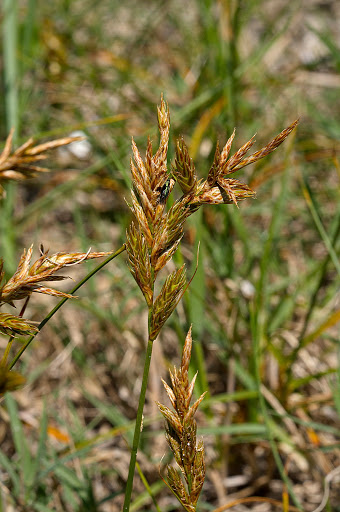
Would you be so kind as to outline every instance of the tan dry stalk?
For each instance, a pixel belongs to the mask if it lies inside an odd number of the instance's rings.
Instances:
[[[163,379],[162,381],[174,411],[158,402],[157,404],[166,421],[166,438],[169,446],[174,455],[179,470],[167,465],[167,484],[186,511],[192,512],[196,510],[197,503],[205,478],[204,448],[203,441],[196,441],[197,424],[194,416],[200,403],[204,397],[205,393],[201,395],[191,407],[190,405],[197,373],[190,384],[188,374],[192,345],[191,327],[185,341],[180,368],[177,370],[175,366],[172,373],[170,370],[171,388]]]
[[[4,181],[21,181],[32,177],[39,173],[47,172],[50,170],[36,165],[36,162],[47,159],[47,152],[52,149],[67,145],[78,140],[82,140],[82,137],[67,137],[36,145],[33,138],[28,139],[26,142],[14,151],[12,151],[12,144],[14,129],[12,129],[7,137],[4,148],[0,156],[0,198],[4,196],[5,192],[1,184]]]

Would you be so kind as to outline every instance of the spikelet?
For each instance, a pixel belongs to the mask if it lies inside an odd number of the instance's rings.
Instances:
[[[160,293],[154,302],[149,336],[150,340],[154,340],[157,336],[166,321],[170,316],[176,307],[181,297],[185,284],[185,268],[184,265],[177,270],[176,270],[168,276],[162,288]]]
[[[174,455],[178,470],[171,466],[167,466],[167,484],[186,511],[192,512],[196,510],[197,502],[204,483],[205,475],[204,450],[203,442],[196,440],[197,425],[194,416],[200,403],[204,399],[205,393],[190,407],[196,375],[190,384],[188,377],[188,372],[192,346],[191,327],[185,341],[180,368],[170,372],[172,387],[162,380],[168,396],[175,411],[157,402],[158,407],[166,421],[166,438],[169,446]]]
[[[232,156],[228,158],[233,140],[235,135],[235,129],[220,153],[219,148],[217,144],[214,161],[209,171],[207,180],[200,184],[192,203],[198,206],[205,204],[212,204],[233,203],[238,207],[238,201],[255,196],[255,192],[245,184],[235,179],[231,179],[227,176],[242,168],[263,158],[275,150],[288,136],[297,125],[299,120],[295,120],[291,125],[284,130],[264,147],[245,159],[246,154],[253,145],[255,141],[254,136],[246,143]]]
[[[5,313],[0,313],[0,330],[3,334],[13,336],[17,334],[22,335],[27,335],[32,334],[38,332],[38,330],[33,323],[23,318],[13,315]]]
[[[176,148],[176,154],[175,165],[173,169],[173,175],[178,183],[182,190],[183,194],[187,194],[191,192],[195,193],[197,185],[197,178],[194,164],[191,158],[190,158],[188,150],[186,146],[183,138],[182,137],[177,141]]]
[[[3,150],[0,156],[0,198],[4,197],[4,190],[1,184],[4,181],[21,181],[32,177],[39,173],[49,172],[49,169],[42,167],[36,165],[36,162],[47,159],[47,151],[66,145],[78,140],[82,140],[82,137],[67,137],[50,141],[36,146],[33,138],[28,139],[26,142],[14,151],[12,151],[12,145],[14,130],[13,128],[8,136]]]
[[[62,252],[48,257],[48,251],[44,251],[43,247],[41,247],[41,257],[30,267],[31,257],[32,259],[33,245],[28,250],[24,250],[16,271],[6,284],[0,287],[0,303],[8,303],[12,305],[14,301],[23,299],[30,296],[33,292],[51,295],[64,298],[69,298],[73,297],[72,295],[41,285],[40,282],[59,281],[66,279],[68,276],[54,275],[56,272],[66,266],[80,263],[86,260],[111,255],[111,252],[66,253]],[[3,264],[0,260],[0,285],[4,275],[2,269]]]

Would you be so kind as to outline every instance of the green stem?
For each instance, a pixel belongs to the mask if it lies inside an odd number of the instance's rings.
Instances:
[[[237,48],[238,42],[238,37],[241,26],[239,18],[241,11],[241,2],[237,0],[235,10],[230,2],[226,4],[229,12],[229,40],[227,41],[226,58],[222,60],[222,65],[227,67],[227,78],[225,94],[228,112],[228,128],[229,134],[236,125],[237,127],[238,108],[237,101],[240,94],[239,89],[239,82],[236,73],[238,65],[238,52]],[[223,48],[225,46],[225,43],[222,41]],[[223,54],[225,51],[225,47],[223,50]]]
[[[4,0],[2,8],[3,12],[3,46],[4,68],[5,103],[6,115],[6,124],[8,132],[13,127],[15,128],[14,143],[17,139],[18,121],[19,117],[18,110],[18,61],[17,57],[18,49],[18,4],[17,0]]]
[[[6,128],[8,132],[14,127],[13,143],[16,144],[17,140],[19,119],[19,111],[18,107],[19,99],[19,90],[18,85],[19,81],[18,64],[18,0],[3,0],[2,4],[3,24],[3,64],[4,86],[4,102],[6,117]],[[13,217],[15,202],[15,195],[16,189],[13,183],[6,185],[7,196],[5,203],[1,205],[0,244],[4,259],[7,263],[6,270],[10,272],[14,271],[13,263],[15,258],[16,232],[14,228]]]
[[[129,469],[128,477],[125,492],[125,497],[123,509],[123,512],[128,512],[130,508],[131,496],[132,492],[134,475],[135,471],[137,454],[140,439],[143,414],[147,386],[152,352],[153,345],[153,341],[149,339],[148,341],[145,358],[142,385],[139,400],[133,439]],[[149,309],[149,328],[150,325],[153,309],[152,305]]]
[[[75,293],[84,284],[94,275],[113,259],[125,250],[125,244],[118,249],[115,253],[110,256],[103,262],[94,269],[70,291],[71,294]],[[69,298],[65,298],[60,301],[42,321],[38,327],[38,332],[42,329],[42,328],[54,315],[63,305]],[[18,360],[31,343],[37,334],[37,333],[30,337],[27,341],[18,352],[13,359],[9,367],[11,370]]]

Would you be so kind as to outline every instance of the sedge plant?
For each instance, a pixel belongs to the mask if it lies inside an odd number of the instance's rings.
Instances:
[[[170,260],[176,251],[184,234],[184,222],[203,205],[233,204],[238,207],[238,201],[255,196],[255,192],[242,182],[230,177],[236,171],[259,160],[273,151],[279,146],[297,125],[296,120],[265,146],[248,157],[244,156],[255,142],[254,136],[233,155],[229,156],[235,133],[235,129],[221,151],[217,143],[214,160],[206,179],[200,179],[183,138],[176,140],[176,153],[174,165],[169,169],[167,162],[170,122],[169,109],[162,96],[158,114],[158,125],[160,133],[160,145],[154,155],[150,138],[148,139],[145,159],[143,160],[134,141],[132,141],[133,159],[131,159],[132,186],[130,207],[135,218],[127,230],[126,240],[129,268],[143,295],[148,308],[148,335],[142,383],[136,420],[123,511],[127,512],[130,506],[132,487],[142,423],[143,411],[153,344],[165,323],[172,313],[181,299],[187,287],[184,265],[168,275],[158,295],[155,297],[155,285],[159,272]],[[166,204],[176,182],[181,190],[181,195],[167,211]]]
[[[146,343],[144,369],[135,425],[123,510],[127,512],[130,508],[137,454],[140,439],[150,364],[153,346],[164,325],[177,306],[188,286],[185,265],[168,274],[157,295],[155,290],[159,273],[173,257],[183,237],[185,221],[203,205],[231,204],[237,207],[240,200],[255,197],[255,192],[245,184],[230,176],[244,167],[261,159],[276,149],[298,124],[296,120],[261,149],[249,156],[245,156],[255,141],[253,137],[230,157],[230,152],[235,133],[235,129],[222,149],[217,145],[213,162],[205,179],[200,179],[182,136],[176,142],[174,165],[169,167],[167,157],[169,140],[170,118],[168,107],[162,96],[158,112],[158,124],[160,135],[159,147],[154,154],[149,137],[144,161],[136,145],[132,140],[133,158],[131,162],[132,185],[130,207],[134,218],[126,232],[126,244],[114,253],[56,253],[50,257],[41,245],[39,258],[31,265],[32,247],[23,252],[16,273],[5,284],[3,271],[0,276],[0,307],[5,303],[12,305],[18,300],[24,300],[24,305],[19,315],[0,314],[0,331],[11,337],[1,361],[0,392],[11,391],[23,385],[24,377],[12,368],[39,330],[59,307],[72,295],[52,289],[41,283],[62,280],[66,277],[54,274],[63,268],[93,258],[109,255],[108,259],[85,278],[72,292],[114,257],[127,250],[129,268],[144,297],[148,310],[148,338]],[[159,404],[160,409],[167,421],[167,439],[180,471],[168,468],[167,478],[169,486],[186,510],[194,511],[205,478],[203,443],[196,444],[196,426],[194,415],[203,395],[190,407],[194,381],[190,385],[187,374],[191,350],[191,331],[188,332],[180,368],[171,374],[172,388],[165,386],[175,412]],[[32,139],[15,151],[11,151],[11,134],[0,158],[0,183],[5,180],[24,179],[46,169],[35,166],[35,161],[45,158],[45,150],[72,142],[71,138],[35,146]],[[34,292],[63,297],[58,307],[37,327],[23,316],[28,300]],[[18,334],[31,336],[9,365],[8,356],[14,340]],[[180,188],[181,196],[167,209],[167,203],[175,184]],[[180,475],[184,475],[185,487]]]

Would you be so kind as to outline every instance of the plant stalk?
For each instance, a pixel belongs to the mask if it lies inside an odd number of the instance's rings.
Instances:
[[[18,85],[19,81],[18,64],[18,4],[17,0],[3,0],[2,8],[3,20],[3,64],[4,86],[4,102],[6,117],[6,128],[8,132],[13,126],[14,130],[13,141],[16,144],[18,134],[19,116],[19,94]],[[16,190],[14,184],[10,183],[6,187],[7,196],[6,203],[1,206],[1,220],[0,233],[2,249],[4,259],[7,263],[6,271],[12,271],[15,258],[15,231],[13,223],[13,214],[15,202],[15,194]]]
[[[134,435],[129,468],[127,483],[125,493],[125,497],[123,509],[123,512],[128,512],[130,508],[131,497],[136,463],[137,453],[141,432],[144,406],[150,366],[153,345],[153,341],[149,339],[148,342],[146,351],[143,375],[142,384],[139,400],[135,426]],[[149,311],[149,325],[152,312],[152,306]]]

